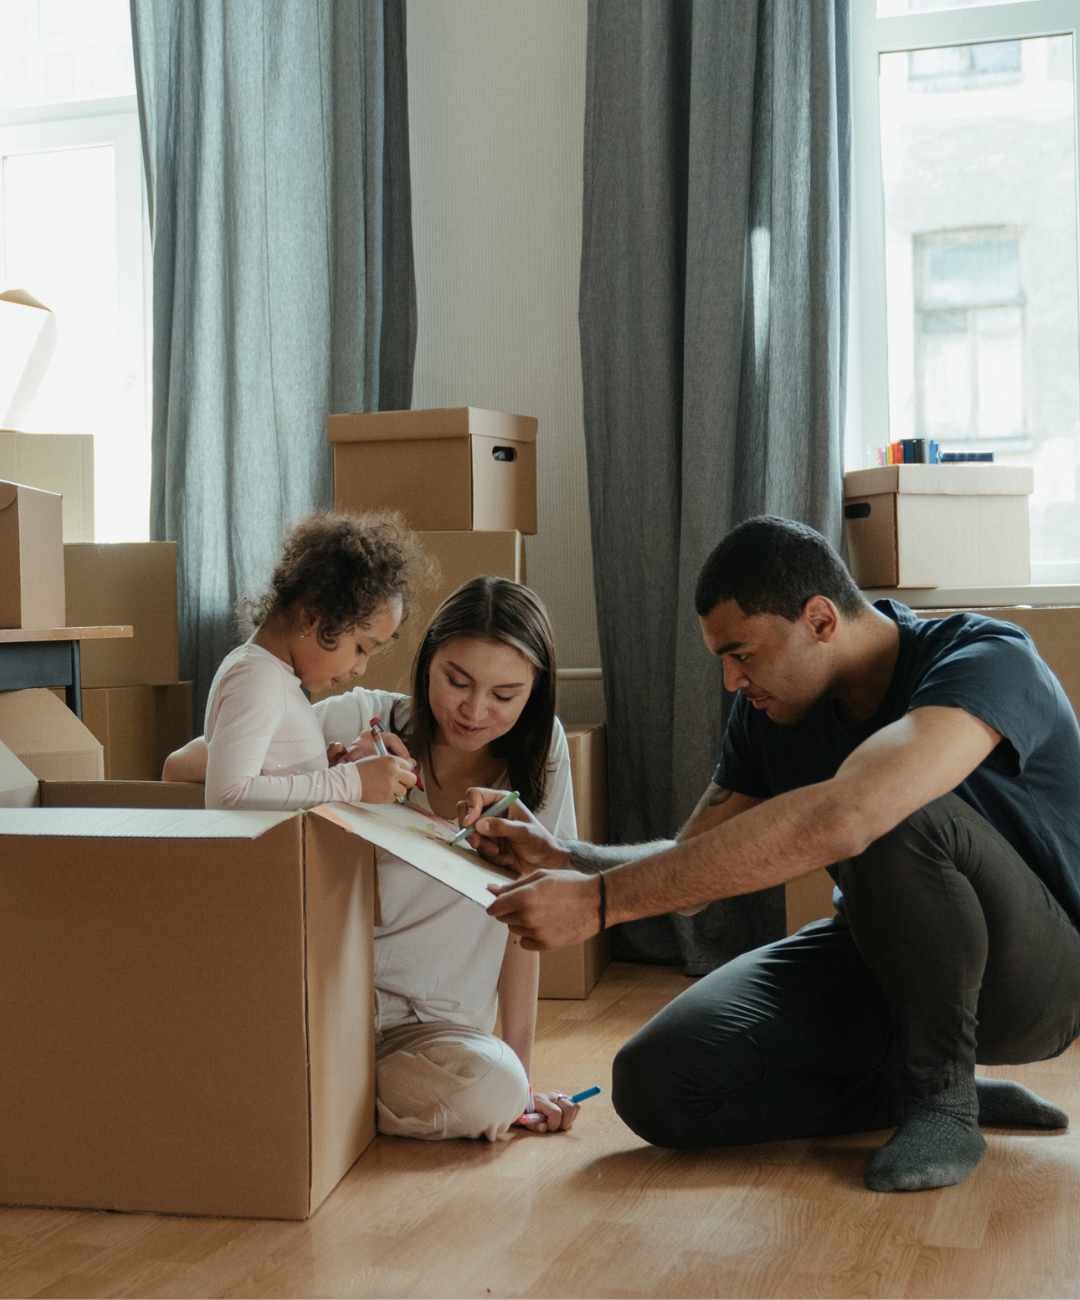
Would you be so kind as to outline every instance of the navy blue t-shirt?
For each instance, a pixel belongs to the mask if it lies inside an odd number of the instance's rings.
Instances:
[[[779,726],[740,695],[732,710],[714,780],[718,786],[761,799],[831,778],[850,753],[871,734],[917,708],[929,706],[959,707],[1001,733],[1003,740],[955,791],[1007,839],[1027,864],[1043,881],[1075,922],[1080,925],[1080,728],[1063,690],[1023,629],[979,614],[963,613],[940,619],[920,619],[898,602],[882,599],[874,607],[897,622],[900,635],[898,657],[886,696],[872,717],[860,725],[846,726],[838,719],[834,700],[822,698],[796,726]]]

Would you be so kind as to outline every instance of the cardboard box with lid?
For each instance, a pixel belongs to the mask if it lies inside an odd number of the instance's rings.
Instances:
[[[0,478],[61,495],[62,502],[63,542],[88,542],[94,539],[94,437],[88,434],[55,434],[27,433],[0,428]]]
[[[909,464],[852,471],[844,475],[844,514],[850,569],[859,587],[1026,584],[1030,579],[1030,541],[1028,499],[1034,486],[1032,469],[993,465],[921,465]]]
[[[535,418],[471,407],[331,415],[326,428],[334,451],[334,509],[349,510],[393,509],[401,511],[411,528],[420,531],[514,531],[529,535],[537,533]]]

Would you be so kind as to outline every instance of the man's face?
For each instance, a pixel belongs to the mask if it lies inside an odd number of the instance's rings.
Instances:
[[[813,597],[795,623],[773,614],[746,615],[735,601],[723,601],[700,619],[704,640],[711,653],[722,656],[726,689],[741,692],[756,709],[763,710],[776,723],[790,727],[801,720],[827,691],[831,680],[833,659],[830,644],[836,628],[836,609],[823,597]]]

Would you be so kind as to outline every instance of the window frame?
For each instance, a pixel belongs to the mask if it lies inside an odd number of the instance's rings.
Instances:
[[[145,435],[145,458],[149,468],[152,428],[152,260],[148,201],[145,183],[141,133],[136,96],[119,97],[38,105],[0,111],[0,215],[4,204],[4,158],[11,155],[107,145],[114,149],[117,234],[117,269],[121,364],[135,376],[136,389],[131,405],[140,412]],[[3,245],[4,229],[0,221],[0,268],[5,264]],[[124,540],[147,540],[149,536],[149,494],[145,536]],[[95,472],[95,498],[99,498],[99,476]],[[95,518],[104,517],[95,500]]]

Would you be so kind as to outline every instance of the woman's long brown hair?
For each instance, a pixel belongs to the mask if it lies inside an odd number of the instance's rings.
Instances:
[[[437,780],[431,760],[431,742],[439,729],[429,703],[430,664],[437,649],[458,637],[486,638],[510,646],[526,657],[535,670],[533,686],[525,706],[512,730],[491,744],[492,755],[506,759],[509,785],[520,792],[523,802],[534,811],[541,809],[547,792],[550,751],[556,704],[556,660],[550,617],[542,601],[528,588],[503,577],[479,576],[464,584],[441,604],[419,646],[414,663],[412,712],[404,738],[412,754],[422,758],[427,772]]]

